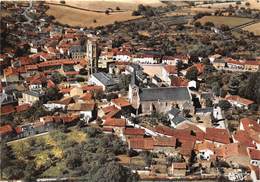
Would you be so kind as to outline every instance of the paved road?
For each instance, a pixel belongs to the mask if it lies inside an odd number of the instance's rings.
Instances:
[[[23,23],[25,24],[31,24],[32,19],[33,20],[29,15],[28,17],[28,13],[32,7],[32,0],[30,0],[29,3],[29,8],[28,6],[22,14],[23,15],[24,15],[27,20],[27,21]]]

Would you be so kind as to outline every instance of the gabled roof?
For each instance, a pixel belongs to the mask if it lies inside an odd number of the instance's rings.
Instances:
[[[224,144],[229,144],[230,142],[230,137],[229,133],[227,129],[213,128],[206,128],[206,132],[205,139],[208,140],[215,142],[221,143]]]
[[[196,149],[198,151],[206,150],[210,150],[214,152],[215,146],[214,144],[206,141],[204,141],[201,143],[196,144],[195,150]]]
[[[116,84],[112,77],[109,75],[103,72],[98,72],[91,75],[101,82],[104,86],[108,86]]]
[[[140,135],[144,136],[145,132],[145,130],[140,128],[125,128],[124,131],[124,135],[136,135],[134,136],[139,135]]]
[[[154,148],[154,142],[153,138],[130,138],[128,141],[129,148],[133,149],[148,150],[153,150]]]
[[[172,167],[175,169],[186,169],[186,163],[184,162],[178,162],[176,163],[172,163]]]
[[[76,103],[74,104],[68,105],[68,110],[71,111],[93,111],[95,107],[95,103]]]
[[[232,102],[233,101],[240,103],[244,105],[249,106],[249,105],[254,103],[254,101],[247,99],[241,97],[237,95],[228,95],[230,96],[226,96],[225,99]]]
[[[247,150],[246,146],[245,146],[241,144],[236,143],[232,143],[230,144],[224,145],[219,148],[216,149],[216,152],[217,156],[223,157],[224,158],[228,158],[232,156],[247,157],[248,157]]]
[[[8,105],[4,106],[1,106],[1,115],[7,115],[12,113],[15,112],[15,109],[13,105]]]
[[[5,125],[0,127],[0,136],[6,135],[12,133],[13,131],[13,129],[11,125],[7,124]]]
[[[130,105],[131,105],[126,99],[122,98],[115,98],[117,99],[112,99],[112,102],[116,105],[120,107],[126,107]]]
[[[165,65],[164,68],[167,72],[167,73],[172,74],[176,74],[177,72],[176,66],[170,65]]]
[[[17,112],[22,112],[27,110],[32,107],[31,106],[30,104],[21,104],[23,105],[19,105],[15,107]]]
[[[191,100],[191,97],[189,93],[188,88],[184,87],[161,87],[157,88],[145,88],[141,89],[139,94],[140,98],[140,101],[173,101],[171,100],[180,101]]]
[[[260,132],[260,124],[256,123],[258,122],[249,118],[244,118],[240,120],[241,124],[242,124],[245,131],[248,131],[253,130],[259,132]]]
[[[242,130],[239,130],[235,132],[233,136],[234,140],[235,140],[244,145],[248,147],[256,147],[256,143],[255,145],[254,141],[247,132]]]
[[[109,118],[107,119],[106,119],[103,125],[103,126],[107,126],[120,127],[125,127],[126,125],[126,120],[124,119],[113,118]]]
[[[260,150],[249,148],[248,149],[250,158],[252,159],[250,160],[260,160]]]
[[[175,147],[176,145],[176,138],[174,137],[154,137],[154,146],[163,147]]]

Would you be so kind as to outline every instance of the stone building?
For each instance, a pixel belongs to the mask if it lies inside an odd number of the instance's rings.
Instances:
[[[192,97],[187,87],[167,87],[145,88],[140,88],[135,84],[132,82],[129,86],[129,100],[133,107],[138,110],[139,113],[148,114],[154,112],[165,113],[169,111],[174,107],[178,107],[182,110],[189,110],[190,114],[194,112]]]

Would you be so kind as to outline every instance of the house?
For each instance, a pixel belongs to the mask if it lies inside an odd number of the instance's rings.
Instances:
[[[176,162],[172,163],[172,169],[170,174],[177,177],[182,177],[186,176],[186,164],[187,163],[183,162],[174,163]]]
[[[147,151],[147,150],[149,151],[154,149],[154,142],[153,138],[149,137],[147,138],[131,138],[127,141],[128,143],[128,148],[131,149],[138,151]]]
[[[138,55],[133,55],[132,57],[132,61],[133,63],[146,64],[157,64],[159,63],[159,59],[154,55],[146,54],[136,54]]]
[[[232,106],[235,106],[246,109],[249,109],[250,105],[251,105],[255,102],[254,101],[247,99],[241,97],[237,95],[228,95],[224,98],[232,104]]]
[[[205,139],[206,140],[217,145],[218,146],[225,145],[231,143],[230,141],[230,137],[229,133],[227,129],[213,128],[206,128],[206,132]]]
[[[234,143],[239,143],[248,147],[252,148],[256,148],[256,141],[252,139],[248,133],[249,132],[247,132],[243,130],[237,130],[237,132],[236,130],[232,136],[232,140],[233,138]],[[259,146],[260,144],[260,143],[258,144]]]
[[[128,107],[132,105],[125,99],[121,97],[120,98],[112,99],[111,101],[112,105],[113,105],[119,109],[127,108]]]
[[[106,119],[103,123],[103,126],[106,128],[113,128],[113,131],[114,129],[116,135],[121,136],[123,135],[123,131],[126,126],[126,121],[125,119],[117,118],[110,118]]]
[[[88,122],[96,116],[94,114],[95,110],[95,103],[80,103],[79,102],[72,104],[68,105],[68,109],[67,107],[68,112],[75,113],[75,112],[79,114],[81,120],[82,120],[88,123]]]
[[[83,89],[79,87],[75,87],[70,90],[70,95],[71,97],[76,96],[81,96],[83,93]]]
[[[36,91],[27,91],[22,93],[22,97],[23,98],[19,99],[19,103],[28,103],[32,105],[33,104],[38,101],[40,101],[44,98],[44,94],[41,93]]]
[[[210,160],[214,154],[215,149],[215,145],[212,143],[205,141],[204,141],[201,143],[196,144],[195,149],[198,153],[198,157],[202,160]]]
[[[173,76],[177,76],[177,71],[176,66],[170,65],[165,65],[162,70],[162,80],[164,81],[169,85],[171,85],[171,78],[169,77]]]
[[[71,104],[75,103],[75,99],[72,97],[66,97],[59,100],[55,101],[49,101],[45,104],[43,105],[49,110],[60,109],[65,110],[69,104]]]
[[[19,80],[19,73],[18,69],[11,67],[7,67],[9,68],[4,69],[4,74],[3,81],[8,82],[18,82]]]
[[[101,86],[102,86],[103,90],[103,91],[108,90],[115,90],[117,88],[117,84],[112,77],[112,76],[109,75],[103,72],[97,72],[99,73],[94,73],[92,74],[90,80],[88,81],[96,85]]]
[[[256,166],[258,166],[259,168],[260,164],[260,150],[255,149],[251,148],[248,148],[248,153],[251,160],[250,159],[250,164]]]
[[[228,144],[221,146],[220,147],[215,149],[216,154],[217,158],[219,158],[224,160],[227,162],[237,166],[241,165],[246,166],[249,164],[249,159],[246,146],[243,145],[238,143],[232,143]]]
[[[255,132],[260,132],[260,120],[256,121],[252,119],[248,118],[242,118],[240,121],[240,125],[239,129],[241,130],[250,131],[251,129],[257,131]]]
[[[128,140],[130,138],[143,138],[145,134],[145,130],[140,128],[132,128],[126,127],[123,131],[123,135],[124,135],[123,139],[126,140]]]
[[[159,153],[161,152],[167,155],[171,155],[175,153],[176,153],[176,148],[175,150],[177,141],[178,140],[174,137],[163,137],[157,136],[159,137],[153,137],[154,141],[153,146],[153,151],[155,152],[159,152]]]
[[[192,99],[189,91],[187,87],[170,87],[148,88],[139,88],[138,86],[130,84],[129,93],[129,100],[133,107],[140,110],[139,111],[139,112],[144,113],[149,113],[156,112],[165,113],[171,110],[173,106],[177,106],[181,109],[186,109],[193,113],[194,109]]]
[[[0,127],[0,137],[6,138],[11,137],[9,136],[13,133],[13,129],[11,125],[7,124],[5,125]]]
[[[249,118],[243,118],[240,120],[240,124],[239,129],[246,132],[249,137],[251,138],[254,143],[255,144],[256,144],[257,149],[260,149],[260,134],[259,136],[260,128],[260,121],[259,119],[256,121]]]

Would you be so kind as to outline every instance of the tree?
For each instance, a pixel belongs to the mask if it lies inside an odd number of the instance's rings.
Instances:
[[[208,27],[214,27],[215,26],[213,22],[209,22],[209,21],[204,24],[204,25]]]
[[[116,9],[118,12],[120,9],[120,7],[117,6]]]
[[[229,31],[230,29],[228,25],[221,24],[223,25],[220,26],[220,30],[223,31]]]
[[[132,173],[131,174],[131,170],[125,167],[124,167],[118,163],[117,163],[113,161],[111,162],[105,163],[105,164],[100,166],[95,172],[90,174],[90,178],[92,182],[113,182],[111,181],[118,182],[134,182],[138,180],[138,176]]]
[[[131,75],[122,74],[121,77],[121,78],[119,82],[119,88],[122,89],[126,90],[127,91],[129,87],[129,85],[131,81]]]
[[[55,73],[51,75],[51,79],[55,84],[59,84],[60,83],[64,80],[64,76],[63,76],[59,73],[55,72]]]
[[[194,25],[196,28],[200,28],[201,27],[201,23],[198,21],[197,20],[194,24]]]
[[[110,13],[109,10],[106,10],[105,13],[106,15],[110,15],[108,14]]]
[[[184,25],[180,24],[179,23],[176,27],[176,30],[181,31],[185,28]]]
[[[188,70],[185,76],[187,79],[192,80],[197,80],[198,72],[197,68],[194,66],[189,69]]]
[[[62,98],[63,94],[59,92],[58,88],[54,87],[55,88],[48,88],[46,91],[45,96],[47,97],[45,97],[47,101],[56,100],[58,100]]]
[[[132,16],[140,16],[141,15],[139,11],[134,10],[132,13]]]
[[[231,109],[231,105],[228,101],[224,100],[220,100],[218,104],[221,109],[225,111],[227,111],[230,107]]]
[[[251,3],[247,2],[245,4],[247,7],[251,5],[249,4]]]

